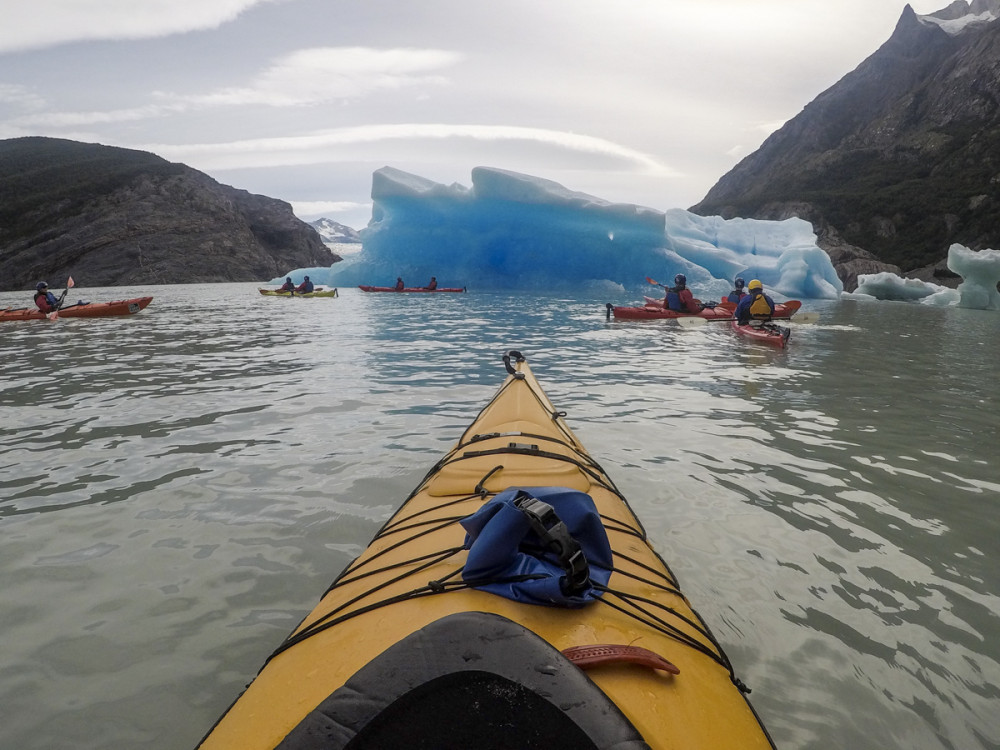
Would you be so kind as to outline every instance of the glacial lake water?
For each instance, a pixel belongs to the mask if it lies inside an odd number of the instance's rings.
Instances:
[[[1000,747],[1000,387],[1000,313],[893,303],[807,301],[803,309],[821,313],[819,324],[795,326],[786,351],[738,340],[722,325],[685,330],[662,322],[606,322],[604,303],[629,304],[637,299],[477,292],[455,295],[370,295],[346,288],[337,299],[264,299],[250,283],[73,290],[95,302],[152,293],[151,307],[131,318],[0,323],[0,745],[13,750],[191,749],[427,470],[449,448],[503,381],[502,353],[520,349],[569,424],[626,495],[687,595],[721,640],[779,748],[967,750]],[[31,293],[3,293],[0,307],[26,304]]]

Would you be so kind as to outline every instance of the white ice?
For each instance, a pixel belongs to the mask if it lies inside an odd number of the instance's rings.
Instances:
[[[481,166],[472,171],[472,187],[442,184],[386,166],[373,174],[373,218],[362,232],[362,252],[330,267],[293,270],[293,279],[308,273],[314,282],[333,286],[392,285],[400,275],[408,285],[422,286],[434,275],[440,286],[462,286],[472,289],[583,289],[598,292],[648,292],[647,276],[670,285],[676,273],[685,273],[692,291],[703,300],[717,299],[731,290],[733,278],[760,279],[768,291],[783,298],[838,298],[843,288],[828,256],[818,246],[810,223],[799,219],[772,221],[702,217],[678,208],[663,211],[631,204],[620,204],[571,190],[547,179]]]
[[[959,244],[954,244],[949,248],[947,264],[949,269],[964,279],[956,289],[912,279],[907,279],[888,272],[858,276],[858,288],[854,293],[841,295],[845,298],[863,300],[887,300],[918,301],[923,304],[939,306],[954,306],[973,309],[1000,310],[1000,293],[997,289],[997,284],[1000,279],[1000,251],[989,249],[974,251]]]

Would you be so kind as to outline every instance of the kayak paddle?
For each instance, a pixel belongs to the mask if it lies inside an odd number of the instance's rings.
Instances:
[[[666,285],[664,285],[655,280],[648,276],[646,276],[646,281],[651,284],[654,285],[662,287],[666,289]]]
[[[54,309],[45,315],[49,320],[54,320],[58,319],[58,311],[62,306],[69,289],[76,285],[71,275],[67,280],[66,287],[60,297]]]

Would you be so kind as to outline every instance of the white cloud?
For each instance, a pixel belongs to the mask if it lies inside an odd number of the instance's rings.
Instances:
[[[5,104],[24,109],[31,110],[36,110],[42,108],[45,104],[44,99],[26,86],[0,83],[0,104]]]
[[[4,0],[0,9],[3,21],[0,25],[0,52],[18,51],[48,47],[66,43],[87,40],[143,39],[216,28],[237,18],[240,14],[257,5],[285,0]]]
[[[63,112],[48,112],[16,118],[12,123],[23,129],[34,128],[53,129],[135,122],[183,111],[184,107],[177,105],[148,105],[133,108],[101,111]]]
[[[258,104],[273,106],[307,105],[361,97],[376,90],[389,90],[425,84],[438,85],[446,83],[446,79],[428,73],[460,63],[462,54],[434,49],[378,49],[362,47],[300,49],[276,61],[247,86],[222,89],[205,95],[176,98],[203,105],[235,105]]]
[[[82,111],[42,111],[45,101],[22,86],[0,84],[0,104],[15,104],[34,113],[8,118],[1,133],[20,133],[35,130],[49,132],[60,129],[143,121],[198,109],[251,105],[278,107],[307,106],[348,98],[359,98],[376,90],[445,83],[445,79],[424,73],[461,62],[463,55],[442,50],[420,49],[380,49],[352,47],[348,48],[315,48],[300,50],[278,59],[245,87],[222,89],[203,95],[186,95],[159,91],[151,93],[157,103],[119,109]]]
[[[517,126],[450,124],[386,124],[344,128],[307,135],[244,140],[225,143],[172,145],[162,144],[138,146],[172,160],[181,161],[202,170],[284,166],[354,160],[357,156],[351,146],[397,140],[420,141],[454,139],[470,139],[480,141],[515,141],[535,143],[561,150],[617,159],[634,169],[670,177],[674,172],[647,154],[601,138],[569,132]]]

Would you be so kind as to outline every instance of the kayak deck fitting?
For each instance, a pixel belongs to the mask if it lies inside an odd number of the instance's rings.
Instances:
[[[503,357],[508,376],[452,449],[429,471],[359,557],[340,574],[311,613],[273,653],[252,682],[202,741],[201,748],[310,748],[519,748],[523,750],[679,748],[686,750],[774,748],[720,644],[680,591],[674,575],[648,542],[643,527],[618,489],[569,429],[517,351]],[[497,522],[514,524],[491,536]],[[553,606],[531,603],[549,598]]]

